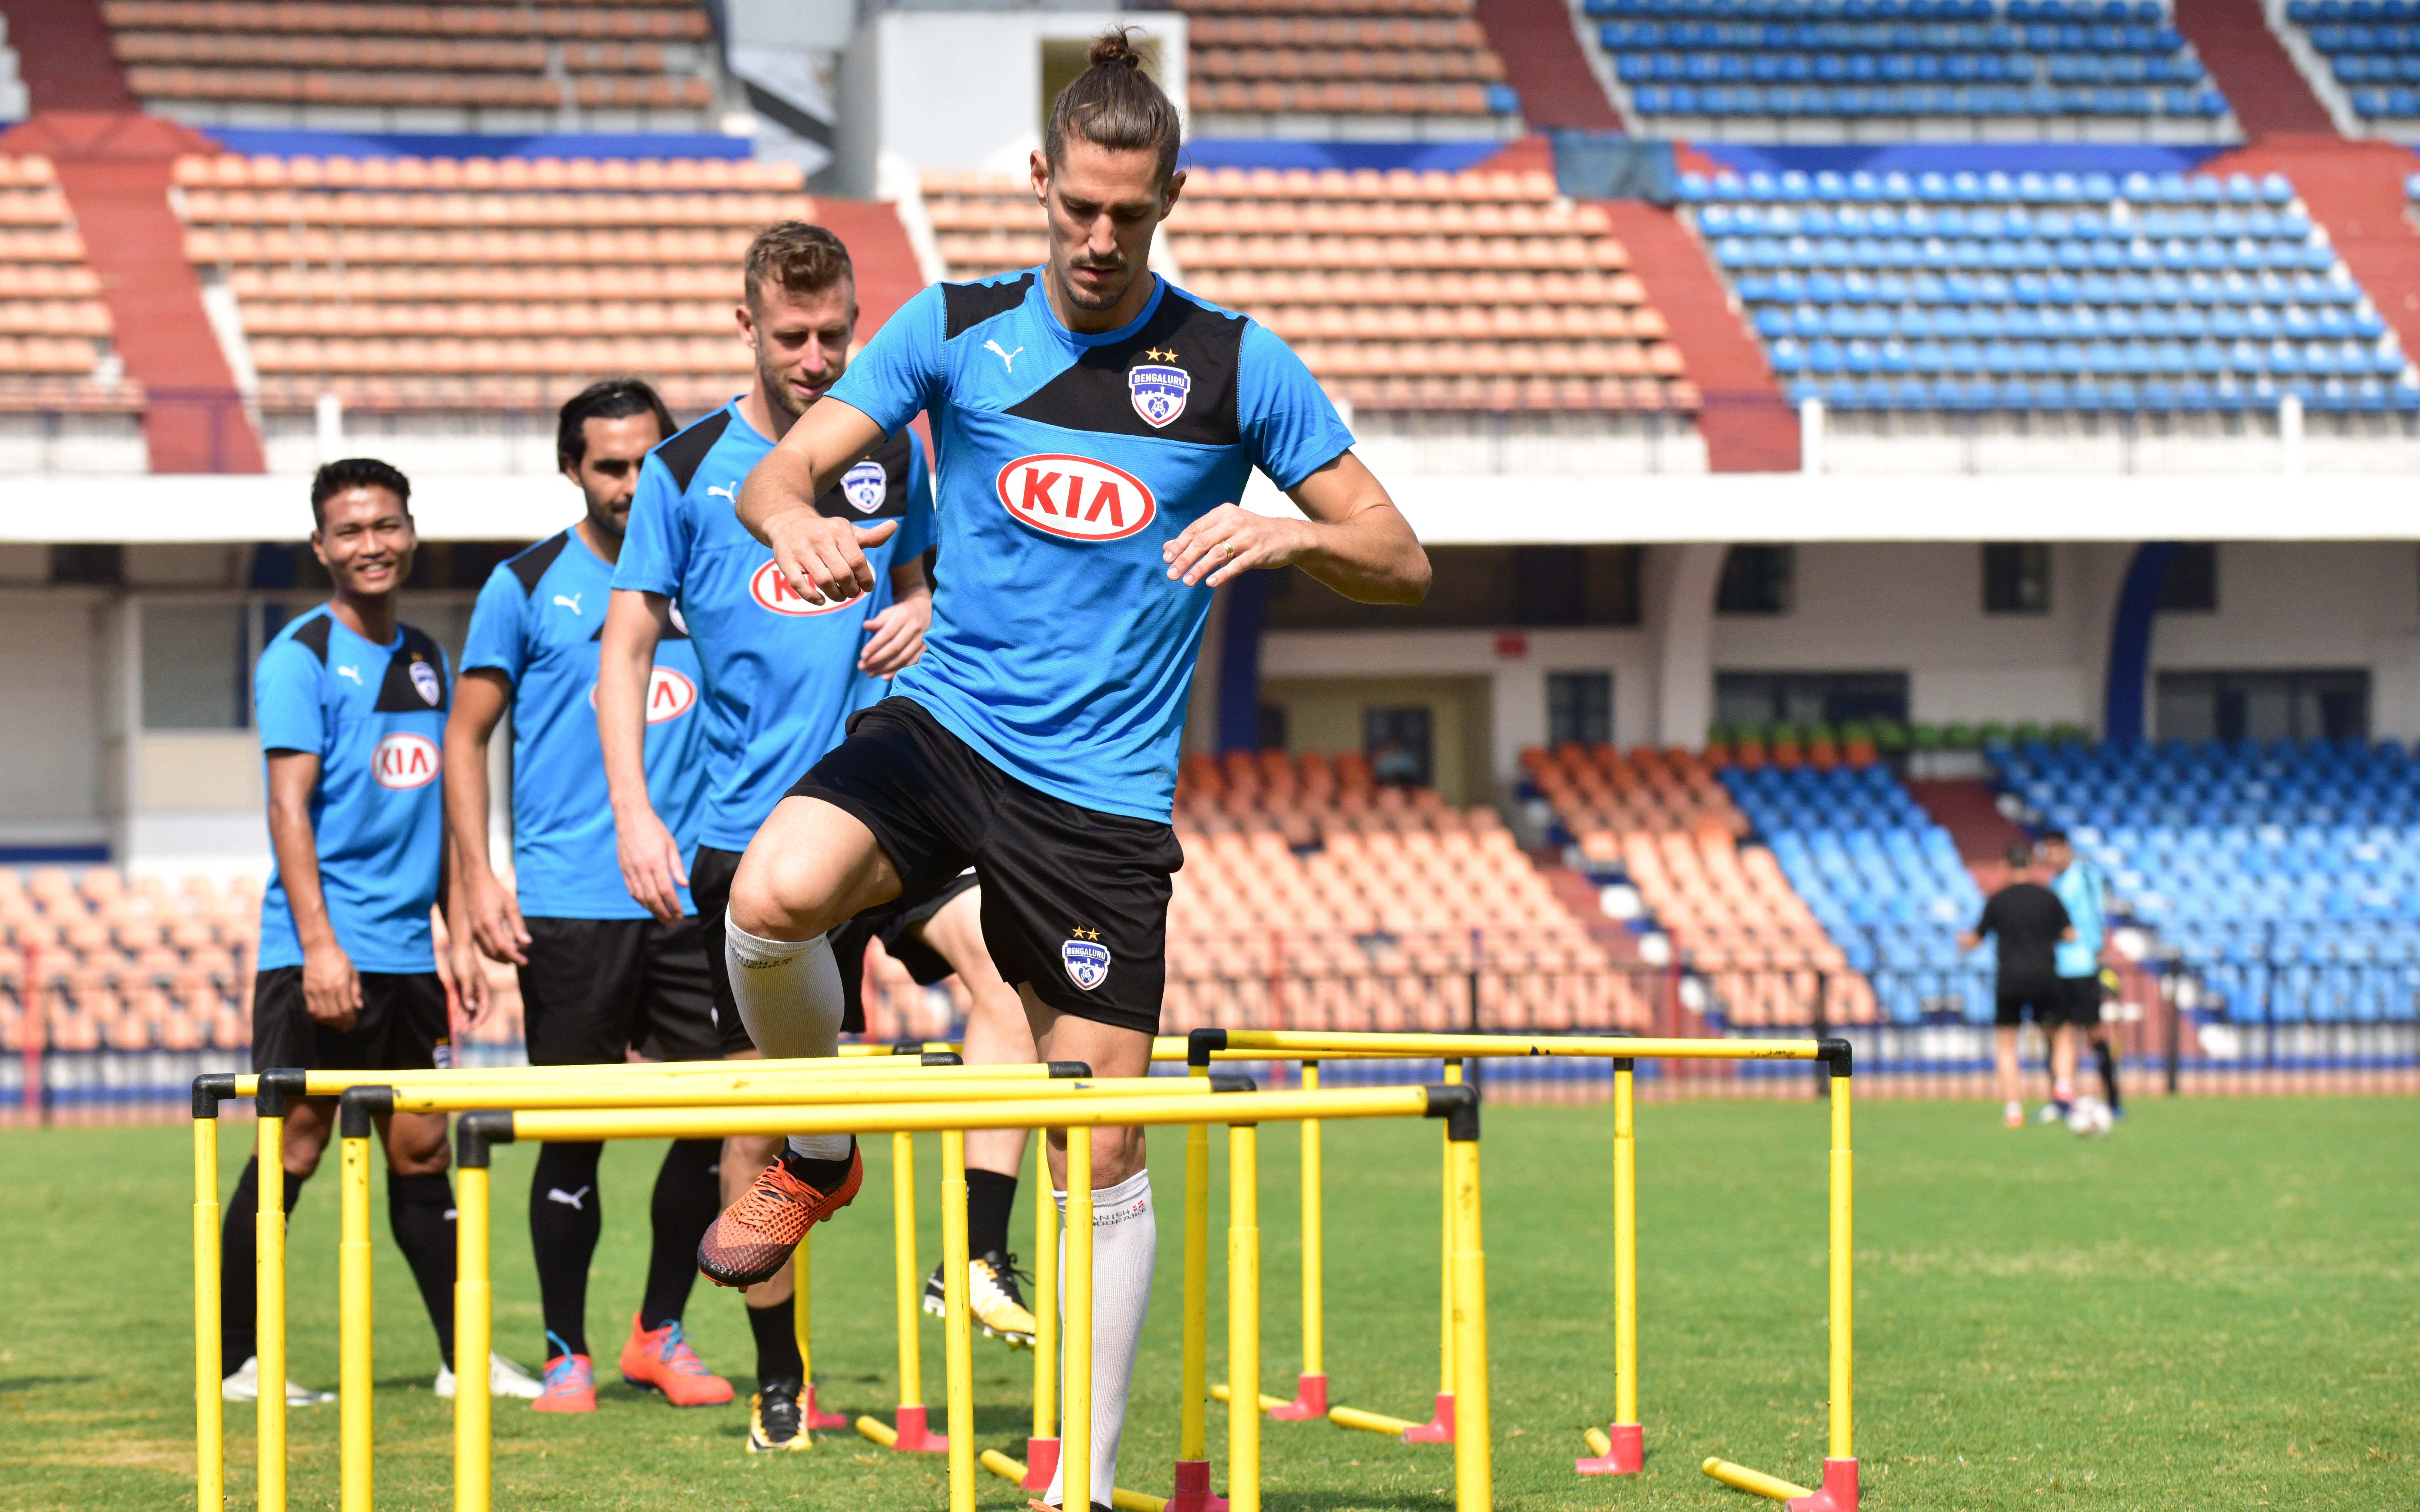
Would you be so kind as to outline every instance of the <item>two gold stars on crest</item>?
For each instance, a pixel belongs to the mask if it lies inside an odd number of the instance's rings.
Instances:
[[[1156,347],[1147,349],[1144,355],[1147,362],[1174,363],[1179,355],[1172,349],[1160,349]]]
[[[1089,929],[1079,926],[1071,928],[1071,937],[1078,940],[1089,940],[1097,942],[1101,937],[1101,932],[1095,929]]]

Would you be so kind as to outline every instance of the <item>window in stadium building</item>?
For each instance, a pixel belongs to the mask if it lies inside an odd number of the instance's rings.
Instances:
[[[1425,787],[1434,784],[1434,764],[1432,710],[1426,705],[1367,707],[1364,712],[1364,752],[1370,763],[1373,778],[1381,783]]]
[[[2368,739],[2370,723],[2370,673],[2365,669],[2282,671],[2265,670],[2236,671],[2163,671],[2157,678],[2157,735],[2162,739],[2274,742],[2278,740]]]
[[[2212,613],[2218,609],[2217,546],[2211,543],[2183,543],[2174,546],[2163,582],[2159,611],[2170,613],[2182,612]]]
[[[1807,724],[1908,719],[1909,678],[1905,672],[1794,672],[1742,671],[1717,673],[1714,719],[1719,723],[1735,725]]]
[[[1258,748],[1264,750],[1284,750],[1288,748],[1288,710],[1282,703],[1263,702],[1257,705],[1256,736]]]
[[[141,608],[141,704],[143,728],[147,731],[244,730],[249,724],[249,678],[252,658],[247,643],[246,606],[240,601],[196,602],[146,601]]]
[[[124,582],[124,548],[116,543],[55,544],[49,548],[49,580],[56,584],[118,586]]]
[[[1783,615],[1794,609],[1794,548],[1787,545],[1741,545],[1730,548],[1724,563],[1716,595],[1716,613],[1729,615]]]
[[[1559,746],[1569,743],[1594,745],[1610,744],[1613,737],[1612,701],[1613,674],[1601,671],[1549,672],[1547,680],[1548,743]]]
[[[1640,624],[1640,548],[1629,546],[1432,547],[1433,584],[1421,604],[1411,607],[1355,604],[1298,571],[1277,572],[1268,578],[1264,625],[1265,629],[1422,629],[1463,628],[1635,627]]]
[[[2047,614],[2051,608],[2051,549],[2046,543],[1986,543],[1980,548],[1984,611],[1989,614]]]

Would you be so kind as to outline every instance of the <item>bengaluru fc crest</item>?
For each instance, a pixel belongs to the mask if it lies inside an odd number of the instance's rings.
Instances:
[[[887,475],[881,464],[869,460],[858,463],[845,473],[841,485],[844,499],[861,514],[871,514],[882,507],[887,490]]]
[[[1190,374],[1174,364],[1177,354],[1173,350],[1147,349],[1144,362],[1130,369],[1128,377],[1131,402],[1137,413],[1155,429],[1166,427],[1183,413],[1191,383]]]
[[[415,660],[409,666],[409,676],[414,689],[432,709],[441,703],[442,696],[442,686],[436,669],[424,661]]]
[[[1099,931],[1078,928],[1073,932],[1075,936],[1062,944],[1063,962],[1069,977],[1079,988],[1088,991],[1097,988],[1105,980],[1111,963],[1111,953],[1098,942]]]

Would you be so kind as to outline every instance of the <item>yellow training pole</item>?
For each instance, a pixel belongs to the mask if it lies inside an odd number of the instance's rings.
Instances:
[[[1575,1470],[1582,1474],[1636,1473],[1643,1469],[1643,1436],[1637,1408],[1637,1265],[1634,1062],[1628,1057],[1614,1059],[1614,1349],[1615,1414],[1606,1434],[1588,1433],[1589,1445],[1599,1454],[1577,1460]]]
[[[1047,1134],[1033,1141],[1035,1170],[1032,1191],[1035,1216],[1033,1315],[1036,1320],[1032,1428],[1022,1489],[1037,1491],[1046,1489],[1056,1468],[1059,1447],[1059,1250],[1057,1204],[1049,1196],[1054,1186],[1047,1165]]]
[[[370,1512],[374,1498],[372,1401],[373,1363],[369,1120],[366,1114],[348,1104],[341,1110],[345,1119],[360,1119],[360,1134],[349,1125],[340,1132],[339,1335],[340,1501],[341,1512]]]
[[[285,1317],[285,1238],[283,1149],[284,1096],[276,1088],[262,1086],[256,1093],[258,1182],[256,1223],[256,1348],[259,1387],[256,1407],[257,1490],[260,1512],[287,1512],[287,1360]]]
[[[1836,1060],[1831,1083],[1832,1147],[1830,1152],[1829,1446],[1826,1469],[1827,1491],[1837,1465],[1845,1466],[1854,1495],[1855,1466],[1853,1439],[1853,1185],[1851,1140],[1851,1079],[1845,1060]]]
[[[458,1275],[456,1293],[456,1512],[489,1512],[491,1497],[491,1403],[489,1377],[492,1297],[489,1274],[489,1173],[487,1151],[464,1141],[457,1181]]]
[[[1808,1489],[1766,1473],[1711,1456],[1700,1464],[1704,1473],[1735,1489],[1777,1501],[1792,1501],[1816,1496],[1816,1492]]]
[[[967,1289],[969,1273],[968,1195],[964,1132],[954,1130],[942,1133],[942,1180],[941,1184],[942,1256],[945,1299],[945,1386],[951,1512],[974,1512],[976,1500],[972,1414],[970,1328]]]
[[[1260,1380],[1259,1234],[1257,1220],[1257,1127],[1249,1123],[1230,1126],[1230,1224],[1228,1236],[1229,1298],[1228,1381],[1233,1404],[1229,1413],[1229,1505],[1232,1512],[1260,1512],[1260,1412],[1248,1405],[1258,1402]]]
[[[1440,1376],[1435,1412],[1431,1422],[1405,1428],[1401,1435],[1404,1443],[1450,1443],[1455,1441],[1456,1342],[1452,1302],[1454,1286],[1452,1271],[1455,1212],[1451,1176],[1452,1142],[1450,1134],[1443,1138],[1445,1180],[1441,1181],[1440,1351]],[[1445,1061],[1442,1074],[1449,1085],[1460,1085],[1465,1079],[1462,1060],[1455,1058]]]
[[[225,1368],[221,1354],[221,1211],[218,1196],[218,1097],[196,1090],[194,1112],[194,1182],[193,1234],[197,1512],[219,1512],[225,1504],[222,1380]]]
[[[813,1229],[801,1239],[793,1257],[794,1332],[801,1364],[802,1388],[800,1401],[803,1427],[809,1431],[848,1427],[849,1420],[842,1414],[818,1411],[812,1365],[810,1313],[810,1257]]]
[[[1093,1428],[1092,1401],[1094,1215],[1092,1149],[1092,1129],[1084,1124],[1068,1127],[1065,1231],[1066,1265],[1064,1349],[1065,1354],[1061,1469],[1063,1507],[1088,1508],[1092,1501],[1089,1459]]]
[[[1211,1498],[1206,1443],[1207,1349],[1207,1240],[1209,1222],[1209,1153],[1207,1126],[1197,1122],[1187,1127],[1180,1367],[1180,1438],[1174,1471],[1174,1497],[1179,1512],[1196,1512]],[[1189,1078],[1207,1078],[1207,1066],[1188,1067]]]
[[[1453,1319],[1456,1332],[1454,1417],[1457,1512],[1489,1512],[1493,1503],[1486,1348],[1485,1288],[1477,1114],[1473,1109],[1449,1119],[1450,1185],[1456,1220],[1451,1269],[1454,1295]]]
[[[1302,1421],[1324,1417],[1329,1409],[1323,1356],[1324,1257],[1321,1126],[1317,1119],[1300,1121],[1300,1164],[1302,1360],[1295,1399],[1268,1406],[1271,1418],[1282,1421]],[[1317,1090],[1320,1072],[1317,1060],[1305,1060],[1300,1067],[1302,1090]]]
[[[899,1400],[891,1428],[867,1416],[857,1419],[858,1431],[873,1441],[900,1452],[943,1452],[951,1447],[947,1439],[930,1431],[921,1391],[920,1322],[922,1283],[916,1259],[913,1134],[904,1128],[892,1134],[896,1303],[899,1364]],[[913,1090],[901,1088],[897,1096],[913,1098]]]

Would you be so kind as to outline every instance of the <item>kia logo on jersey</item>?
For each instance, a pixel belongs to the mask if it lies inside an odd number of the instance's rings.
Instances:
[[[822,614],[846,608],[858,601],[835,602],[828,598],[822,603],[810,602],[793,591],[775,562],[768,560],[754,574],[750,582],[751,595],[760,606],[772,612],[788,616],[805,616]]]
[[[386,735],[374,747],[370,769],[379,784],[393,791],[421,788],[435,780],[439,771],[439,748],[433,741],[417,733],[398,733]]]
[[[693,682],[676,671],[659,665],[652,669],[646,704],[646,724],[658,724],[681,717],[694,705],[697,694]],[[592,683],[586,698],[592,710],[597,704],[597,687]]]
[[[997,479],[998,497],[1014,518],[1050,534],[1076,540],[1105,541],[1131,536],[1143,529],[1156,516],[1156,501],[1150,489],[1133,474],[1089,458],[1063,454],[1042,454],[1017,458],[1002,468]]]

